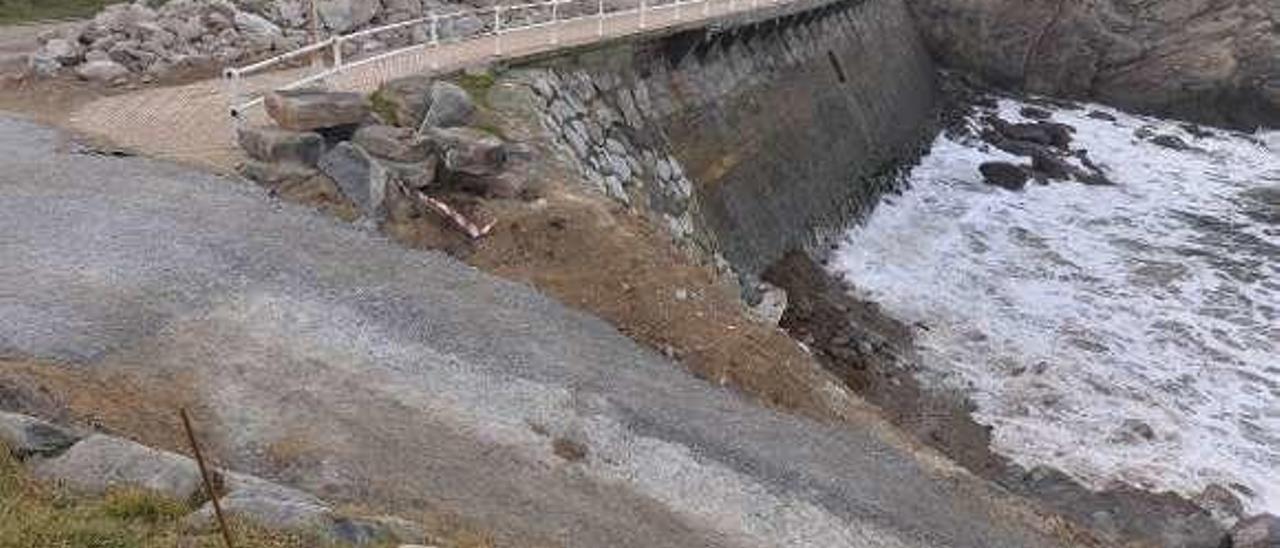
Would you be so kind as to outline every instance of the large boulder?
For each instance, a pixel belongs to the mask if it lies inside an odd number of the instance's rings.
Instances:
[[[113,83],[119,79],[129,76],[130,72],[125,66],[112,60],[97,60],[82,64],[76,70],[77,75],[81,78],[88,81],[101,84]]]
[[[79,438],[69,431],[33,417],[14,413],[0,412],[0,445],[7,447],[11,454],[21,459],[31,456],[49,457],[60,453],[75,443]]]
[[[375,105],[379,113],[389,118],[386,122],[405,127],[417,128],[425,116],[431,101],[431,91],[434,80],[427,76],[416,75],[389,81],[374,96]]]
[[[132,487],[146,489],[180,501],[193,500],[201,486],[201,477],[195,462],[185,456],[154,449],[129,441],[100,434],[94,434],[77,443],[60,456],[36,465],[35,474],[44,480],[55,481],[77,490],[100,495],[113,487]]]
[[[1235,525],[1230,532],[1231,548],[1280,548],[1280,517],[1269,514],[1263,514],[1242,520]]]
[[[353,202],[364,215],[375,220],[381,220],[385,215],[385,203],[388,180],[388,171],[360,146],[349,142],[343,142],[336,146],[320,159],[319,168],[335,182],[346,197]]]
[[[286,90],[271,92],[265,96],[264,104],[269,115],[282,128],[299,131],[305,131],[358,124],[369,114],[369,104],[364,95],[357,93],[323,91],[319,90]]]
[[[469,123],[476,109],[475,105],[467,91],[456,84],[441,81],[434,84],[431,90],[431,96],[430,105],[423,122],[423,127],[431,127],[446,128],[464,126]]]
[[[430,151],[430,142],[416,138],[414,131],[406,128],[382,125],[371,125],[362,127],[355,132],[352,141],[374,156],[398,162],[421,162],[426,160]]]
[[[281,43],[284,37],[282,30],[275,24],[265,18],[255,14],[241,11],[236,13],[233,20],[236,30],[254,47],[260,49],[274,48]]]
[[[270,126],[260,126],[256,127],[244,127],[237,130],[238,144],[252,158],[263,162],[282,163],[290,163],[306,166],[315,166],[324,152],[325,142],[320,134],[313,132],[301,132]]]
[[[429,132],[430,137],[443,152],[443,165],[448,171],[472,176],[488,176],[500,173],[507,163],[507,150],[503,141],[490,133],[473,128],[436,128]]]
[[[381,0],[317,0],[316,8],[325,27],[335,33],[345,33],[370,23],[381,10]]]

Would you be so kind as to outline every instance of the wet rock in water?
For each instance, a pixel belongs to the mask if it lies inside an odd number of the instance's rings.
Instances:
[[[1032,170],[1035,174],[1058,180],[1069,180],[1076,169],[1068,163],[1062,158],[1054,154],[1041,150],[1032,154]]]
[[[1156,438],[1156,434],[1150,425],[1139,419],[1125,419],[1120,426],[1112,435],[1110,439],[1115,442],[1122,443],[1138,443],[1146,441],[1151,441]]]
[[[1180,127],[1194,138],[1201,139],[1211,137],[1215,135],[1212,131],[1205,128],[1199,125],[1190,123],[1183,123]]]
[[[14,413],[0,412],[0,445],[6,446],[12,455],[20,459],[25,459],[31,456],[49,457],[60,453],[75,443],[79,438],[69,431],[33,417]]]
[[[252,158],[261,162],[284,163],[292,163],[303,166],[314,167],[323,153],[325,143],[323,137],[317,133],[296,131],[270,126],[243,127],[237,130],[237,140],[242,149]]]
[[[1210,513],[1219,521],[1227,521],[1241,518],[1245,512],[1242,502],[1230,489],[1218,484],[1210,484],[1194,497],[1193,502]]]
[[[994,130],[994,134],[1009,140],[1049,146],[1065,149],[1071,144],[1074,128],[1068,125],[1059,123],[1042,121],[1033,123],[1011,123],[994,116],[988,116],[985,121]]]
[[[429,142],[420,141],[416,137],[412,129],[383,125],[363,126],[355,132],[352,140],[374,156],[398,162],[424,162],[429,154]]]
[[[448,82],[436,82],[432,87],[430,105],[423,123],[424,127],[448,128],[468,125],[476,108],[470,96],[466,90],[455,84]]]
[[[1115,122],[1118,119],[1113,115],[1104,111],[1096,110],[1088,112],[1087,117],[1096,120]]]
[[[364,215],[375,220],[381,220],[385,212],[385,199],[387,190],[388,174],[387,170],[361,147],[348,142],[339,144],[322,157],[318,167],[337,184],[343,195],[355,203]]]
[[[270,117],[283,128],[298,131],[305,131],[355,125],[365,120],[369,113],[369,103],[363,95],[358,93],[334,92],[315,90],[285,90],[271,92],[265,97],[264,104]]]
[[[135,487],[150,490],[179,501],[192,500],[200,488],[201,480],[195,462],[184,456],[147,447],[130,441],[99,434],[94,434],[74,445],[59,457],[38,464],[34,470],[38,477],[62,483],[76,490],[97,494],[101,494],[114,487]]]
[[[1191,148],[1184,140],[1177,136],[1164,134],[1154,136],[1150,140],[1150,142],[1156,145],[1173,150],[1180,151],[1184,151]]]
[[[1036,120],[1047,120],[1052,117],[1052,113],[1045,109],[1033,106],[1025,106],[1020,111],[1021,115],[1026,118]]]
[[[1023,189],[1031,175],[1026,168],[1008,162],[987,162],[980,165],[979,169],[983,176],[985,183],[1014,191]]]
[[[1242,520],[1232,528],[1229,535],[1231,548],[1275,548],[1280,547],[1280,517],[1269,514],[1262,514]]]

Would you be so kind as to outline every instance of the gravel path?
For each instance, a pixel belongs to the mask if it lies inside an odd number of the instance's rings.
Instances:
[[[707,383],[625,338],[603,322],[550,301],[530,288],[490,277],[440,254],[412,251],[300,207],[273,202],[252,186],[155,161],[56,152],[59,134],[42,126],[0,118],[0,356],[49,360],[104,372],[142,373],[193,394],[217,414],[202,417],[219,463],[274,477],[325,497],[391,507],[406,513],[435,504],[492,527],[506,544],[525,545],[530,538],[571,546],[1054,546],[973,479],[885,442],[882,423],[825,425],[767,410]]]

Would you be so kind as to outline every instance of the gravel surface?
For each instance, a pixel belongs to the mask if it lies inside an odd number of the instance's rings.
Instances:
[[[416,509],[443,508],[486,525],[507,545],[630,546],[1058,546],[1032,529],[1032,522],[966,475],[928,461],[882,438],[883,424],[822,424],[768,410],[701,380],[619,334],[604,322],[566,308],[527,287],[488,276],[441,254],[411,251],[303,208],[275,202],[250,185],[151,160],[59,152],[58,132],[0,116],[0,356],[46,360],[102,371],[142,372],[194,392],[215,415],[202,417],[217,462],[289,483],[324,497],[392,508],[411,517]]]

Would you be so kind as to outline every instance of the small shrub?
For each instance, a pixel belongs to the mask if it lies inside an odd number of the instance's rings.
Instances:
[[[396,105],[389,100],[382,94],[381,90],[373,92],[370,96],[370,100],[372,111],[380,117],[389,125],[398,126],[399,122],[397,112]]]
[[[470,74],[464,72],[457,75],[454,79],[455,83],[466,91],[474,101],[483,106],[487,106],[487,100],[488,92],[496,82],[495,77],[490,73]]]

